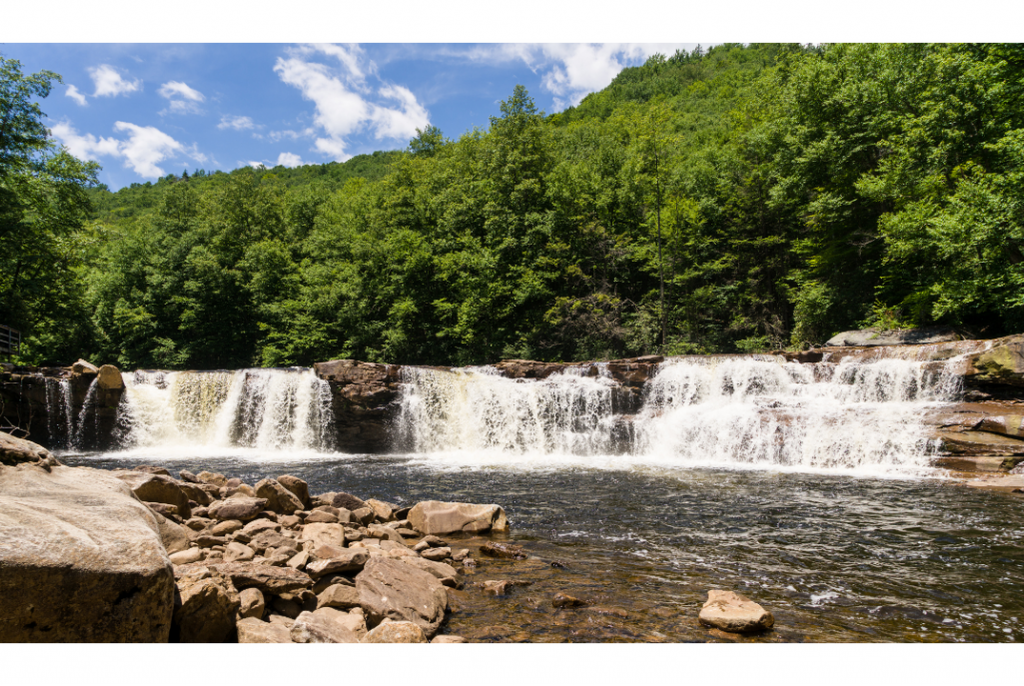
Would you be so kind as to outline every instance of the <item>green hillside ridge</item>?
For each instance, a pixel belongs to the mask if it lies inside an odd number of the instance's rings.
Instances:
[[[0,320],[26,333],[20,361],[66,363],[80,356],[135,367],[190,368],[297,365],[341,357],[408,364],[481,364],[511,357],[563,361],[643,355],[751,351],[819,345],[836,332],[862,326],[957,325],[991,337],[1024,329],[1024,48],[1014,45],[728,45],[650,58],[643,66],[624,69],[607,88],[559,114],[544,115],[522,87],[517,87],[486,127],[449,141],[433,126],[411,141],[407,150],[358,156],[344,163],[175,175],[112,192],[95,184],[95,167],[69,158],[25,119],[31,145],[1,138]],[[24,97],[13,87],[29,79],[3,60],[4,99],[46,97],[41,87]]]

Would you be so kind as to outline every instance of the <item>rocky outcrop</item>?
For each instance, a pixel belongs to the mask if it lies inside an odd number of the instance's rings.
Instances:
[[[353,452],[383,452],[391,447],[390,427],[397,416],[399,408],[397,402],[400,392],[400,367],[396,365],[369,363],[352,360],[334,360],[314,364],[315,374],[328,382],[331,390],[337,444],[343,450]]]
[[[746,597],[731,591],[710,590],[706,601],[699,614],[699,621],[703,624],[729,633],[757,633],[770,629],[774,624],[774,618],[771,612]]]
[[[960,340],[965,337],[960,335],[952,327],[938,326],[908,329],[884,330],[873,328],[841,332],[830,339],[825,343],[825,347],[840,346],[859,346],[864,347],[908,345],[938,343]]]
[[[49,451],[34,442],[12,436],[0,431],[0,465],[9,466],[15,466],[21,464],[28,464],[37,466],[47,471],[52,467],[60,464]]]
[[[37,466],[23,464],[16,467],[0,467],[0,606],[0,642],[159,642],[168,640],[174,603],[174,578],[154,514],[133,495],[127,484],[103,470],[55,466],[48,472]]]
[[[435,634],[443,619],[448,606],[447,593],[444,586],[431,574],[396,559],[381,557],[371,559],[355,579],[356,587],[360,595],[360,604],[366,613],[368,626],[375,626],[387,618],[415,623],[429,639]]]
[[[509,525],[503,509],[497,505],[481,505],[464,503],[433,501],[423,501],[415,505],[409,512],[407,517],[410,525],[416,530],[424,534],[444,534],[456,532],[468,532],[506,531]]]

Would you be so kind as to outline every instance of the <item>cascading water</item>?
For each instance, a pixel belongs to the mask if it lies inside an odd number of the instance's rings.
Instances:
[[[404,369],[401,426],[416,452],[473,454],[482,451],[503,453],[510,462],[531,456],[536,461],[580,462],[566,457],[587,457],[590,466],[734,467],[743,466],[805,470],[853,470],[865,473],[911,473],[928,467],[929,441],[921,416],[926,408],[955,398],[958,378],[939,365],[896,358],[811,364],[790,363],[776,356],[723,356],[673,359],[664,363],[645,386],[643,409],[633,419],[628,455],[613,457],[617,417],[612,414],[613,381],[604,374],[590,376],[588,368],[571,368],[541,381],[504,379],[492,367],[460,370]]]
[[[74,445],[75,433],[75,418],[72,405],[72,397],[69,379],[46,378],[45,383],[47,410],[47,430],[55,449],[71,449]]]
[[[494,368],[482,367],[448,371],[408,367],[402,369],[403,386],[401,428],[417,452],[464,450],[487,450],[539,454],[555,453],[585,455],[609,452],[614,417],[612,413],[612,391],[615,383],[605,375],[584,376],[586,370],[571,368],[541,381],[515,380],[502,377]]]
[[[250,369],[230,372],[159,372],[141,371],[123,375],[126,387],[119,413],[123,445],[132,448],[163,448],[193,450],[197,448],[252,448],[262,451],[301,450],[326,450],[331,444],[331,397],[328,384],[308,369]]]

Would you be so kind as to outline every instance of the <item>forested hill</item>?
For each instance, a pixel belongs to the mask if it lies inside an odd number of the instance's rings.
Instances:
[[[80,162],[75,176],[57,172],[59,150],[40,138],[24,158],[54,170],[21,184],[28,167],[0,157],[0,200],[5,231],[0,238],[0,320],[27,332],[22,360],[67,362],[82,355],[128,367],[201,368],[304,364],[336,357],[441,365],[493,362],[508,357],[559,360],[595,359],[645,354],[753,351],[820,344],[838,331],[869,325],[885,328],[944,323],[990,337],[1024,328],[1024,47],[999,45],[848,45],[805,47],[790,45],[730,45],[652,58],[643,66],[623,70],[609,87],[560,114],[539,113],[527,92],[518,86],[486,127],[450,140],[434,127],[419,134],[404,152],[377,153],[340,164],[178,175],[118,191],[86,187],[95,172]]]

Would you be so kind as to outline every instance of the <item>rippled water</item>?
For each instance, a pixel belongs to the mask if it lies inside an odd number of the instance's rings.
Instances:
[[[709,588],[726,588],[742,592],[775,613],[776,630],[751,641],[938,641],[1005,642],[1024,638],[1024,524],[1019,497],[964,488],[943,479],[883,479],[835,474],[699,468],[669,469],[654,466],[597,468],[583,465],[466,465],[421,454],[406,456],[301,455],[287,460],[236,450],[200,458],[144,452],[61,456],[66,464],[111,468],[150,464],[164,466],[174,474],[181,469],[218,471],[253,484],[262,477],[290,473],[309,481],[312,493],[340,490],[402,504],[431,499],[501,503],[513,524],[510,536],[533,557],[520,562],[481,560],[464,590],[453,592],[453,614],[443,631],[481,641],[690,641],[727,640],[699,626],[696,618]],[[472,582],[502,578],[522,582],[506,597],[485,596]],[[590,602],[589,610],[555,610],[550,601],[555,592],[567,592]],[[486,539],[450,539],[455,547],[475,549]]]

